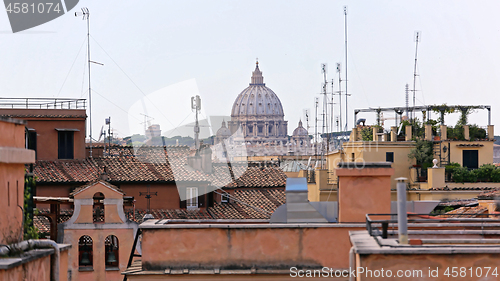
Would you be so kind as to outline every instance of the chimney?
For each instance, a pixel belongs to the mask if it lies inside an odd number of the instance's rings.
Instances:
[[[338,196],[339,207],[338,218],[339,222],[366,222],[366,214],[386,214],[390,213],[391,199],[391,177],[394,173],[394,168],[390,168],[392,163],[388,162],[340,162],[336,171],[339,183]]]

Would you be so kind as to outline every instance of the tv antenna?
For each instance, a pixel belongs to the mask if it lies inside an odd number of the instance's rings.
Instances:
[[[150,125],[151,127],[151,120],[154,119],[154,118],[148,115],[141,113],[140,114],[144,116],[144,122],[141,122],[141,124],[144,124],[144,131],[146,137],[147,135],[147,129]]]
[[[416,30],[414,40],[415,38],[415,59],[414,66],[413,85],[413,102],[412,115],[412,119],[414,119],[415,101],[416,83],[416,79],[418,75],[417,72],[417,60],[418,48],[418,44],[420,40],[420,31],[417,31]]]
[[[90,50],[90,37],[89,16],[90,14],[88,8],[84,7],[80,9],[83,12],[75,12],[75,16],[77,17],[81,15],[82,16],[82,20],[86,20],[87,22],[87,39],[88,47],[87,45],[88,55],[87,53],[88,59],[88,80],[89,90],[88,88],[89,94],[89,132],[90,144],[89,157],[92,158],[92,111],[91,88],[91,63],[94,63],[100,65],[104,65],[104,64],[97,62],[91,61]]]
[[[200,147],[200,145],[199,136],[200,128],[198,120],[198,114],[201,109],[201,99],[199,95],[195,95],[197,96],[191,97],[191,107],[195,112],[195,124],[194,128],[195,142],[195,148],[197,151]]]

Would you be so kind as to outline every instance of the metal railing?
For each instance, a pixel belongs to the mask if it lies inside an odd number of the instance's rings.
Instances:
[[[86,109],[86,99],[55,98],[0,98],[0,109]]]
[[[456,235],[466,234],[477,235],[500,235],[500,223],[499,214],[482,214],[465,213],[461,214],[440,214],[439,217],[426,214],[408,214],[408,235]],[[366,226],[368,233],[372,236],[380,236],[384,239],[388,237],[390,229],[391,235],[397,235],[397,214],[366,214]],[[388,217],[388,219],[382,219],[379,217]],[[465,216],[477,216],[473,218]],[[372,217],[377,217],[376,219]]]

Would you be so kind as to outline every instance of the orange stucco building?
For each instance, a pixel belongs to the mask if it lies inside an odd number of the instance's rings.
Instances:
[[[52,241],[46,240],[23,240],[23,227],[25,164],[34,163],[35,159],[35,152],[25,148],[25,121],[0,117],[0,192],[2,196],[0,207],[0,257],[0,280],[37,280],[48,281],[52,278],[63,281],[68,280],[67,272],[68,264],[68,253],[69,245],[58,245]]]

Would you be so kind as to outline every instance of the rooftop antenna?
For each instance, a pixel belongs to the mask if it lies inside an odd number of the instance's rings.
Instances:
[[[347,89],[348,82],[347,84],[348,78],[348,73],[347,69],[348,65],[348,48],[347,50],[348,45],[347,20],[347,6],[344,6],[345,29],[345,69],[346,67],[345,76],[345,97],[346,101],[345,105],[346,111],[346,121],[345,130],[347,133],[348,129],[348,107],[347,103],[348,95],[348,87]]]
[[[415,101],[416,84],[417,70],[417,60],[418,48],[418,44],[420,40],[420,33],[421,32],[417,31],[415,33],[415,61],[414,66],[413,85],[413,102],[412,115],[412,119],[414,119]]]
[[[318,113],[317,115],[319,101],[318,97],[315,97],[315,151],[316,159],[317,161],[318,149],[317,145],[318,141],[317,123],[318,121]]]
[[[342,135],[342,139],[343,137],[343,131],[342,114],[342,98],[341,81],[342,83],[341,74],[341,63],[337,63],[337,71],[339,79],[339,84],[338,82],[339,87],[339,91],[337,92],[339,96],[339,106],[340,124]]]
[[[144,131],[146,137],[147,135],[147,130],[148,126],[151,126],[151,119],[155,119],[154,118],[148,115],[141,113],[140,114],[144,116],[144,122],[141,122],[141,124],[144,124]]]
[[[327,66],[324,62],[324,64],[322,64],[322,71],[324,78],[323,76],[324,79],[322,87],[323,103],[323,112],[322,116],[323,118],[322,135],[324,136],[325,133],[328,133],[328,107],[327,88],[328,84],[327,79]],[[322,158],[324,154],[325,152],[323,139],[322,141]],[[328,148],[328,144],[329,138],[327,135],[327,150]]]
[[[410,85],[406,84],[405,89],[405,97],[406,113],[406,117],[408,121],[409,115],[409,86]]]
[[[201,109],[201,99],[199,95],[195,95],[197,96],[191,97],[191,104],[192,110],[195,110],[195,124],[194,128],[195,138],[195,148],[197,151],[200,147],[200,145],[199,136],[200,128],[198,120],[198,114]]]
[[[324,168],[323,165],[323,159],[326,152],[327,150],[328,152],[329,147],[329,143],[328,124],[328,105],[327,88],[328,84],[327,79],[327,64],[323,63],[322,66],[322,71],[324,80],[323,83],[322,88],[323,102],[323,111],[322,118],[323,116],[322,137],[321,156],[322,158],[321,163],[321,167]],[[326,143],[326,150],[325,152],[325,143],[323,139],[325,133],[327,134]]]
[[[89,94],[89,132],[90,144],[89,157],[92,158],[92,110],[91,89],[91,63],[100,64],[98,65],[102,65],[104,64],[92,61],[91,62],[90,51],[90,38],[89,17],[89,12],[88,8],[85,7],[81,8],[81,12],[75,12],[75,16],[77,17],[81,15],[82,16],[82,20],[86,20],[87,22],[87,39],[88,47],[87,45],[88,55],[88,78],[89,90],[88,88]]]

